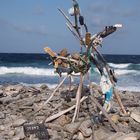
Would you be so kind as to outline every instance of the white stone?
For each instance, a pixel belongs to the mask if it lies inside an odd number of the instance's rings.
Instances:
[[[140,123],[140,113],[138,112],[132,112],[130,116],[132,118],[139,123]]]
[[[6,128],[2,125],[0,125],[0,131],[4,131],[5,129]]]
[[[18,127],[22,125],[26,122],[26,120],[22,118],[18,119],[13,122],[13,126],[16,127]]]
[[[77,139],[80,140],[84,140],[84,137],[82,133],[80,132],[79,131]]]
[[[15,134],[16,133],[12,130],[10,131],[9,131],[8,135],[10,136],[14,136]]]
[[[135,137],[127,137],[123,139],[121,140],[139,140]]]

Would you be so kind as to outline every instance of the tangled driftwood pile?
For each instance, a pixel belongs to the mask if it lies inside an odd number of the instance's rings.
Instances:
[[[58,9],[67,21],[67,27],[78,40],[81,46],[81,51],[82,52],[72,55],[74,54],[69,54],[67,53],[67,49],[63,49],[59,54],[54,52],[48,47],[44,48],[45,52],[49,54],[51,59],[52,59],[52,63],[56,71],[59,75],[61,77],[63,73],[67,73],[67,77],[65,77],[52,94],[44,104],[43,106],[47,104],[52,98],[57,90],[65,80],[68,77],[70,77],[70,86],[69,90],[71,90],[71,76],[73,76],[72,72],[76,73],[80,73],[80,79],[78,88],[76,94],[76,101],[75,110],[72,121],[73,123],[77,117],[78,118],[80,107],[80,103],[85,99],[81,98],[82,91],[84,80],[84,78],[89,74],[89,70],[94,68],[92,67],[96,67],[100,73],[102,81],[102,92],[105,96],[106,98],[107,93],[109,93],[111,98],[114,91],[114,94],[119,104],[121,109],[124,114],[127,114],[125,109],[117,92],[115,92],[115,84],[117,81],[114,71],[110,68],[108,64],[102,55],[97,49],[98,46],[102,46],[102,42],[103,38],[104,38],[116,31],[119,28],[123,26],[121,24],[117,24],[110,26],[106,26],[103,31],[100,32],[94,35],[92,35],[89,31],[83,16],[82,17],[79,5],[76,0],[72,0],[73,4],[72,8],[70,8],[69,13],[70,15],[74,17],[74,23],[72,22],[62,9]],[[107,109],[102,108],[102,107],[93,97],[92,99],[95,104],[99,107],[102,112],[106,117],[111,124],[115,131],[117,132],[118,130],[114,123],[111,121],[106,112]],[[105,106],[109,106],[110,98],[109,103],[105,98],[104,106],[106,102],[108,105]],[[63,111],[55,116],[52,116],[52,118],[63,114]],[[90,87],[90,94],[94,94],[93,93],[91,86]],[[82,36],[81,32],[84,27],[84,33]],[[83,48],[84,46],[85,50],[83,53],[82,48],[82,46]],[[37,110],[39,111],[42,107]]]

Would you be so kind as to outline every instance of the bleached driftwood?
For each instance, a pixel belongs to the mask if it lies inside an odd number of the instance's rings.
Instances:
[[[122,113],[127,114],[127,113],[122,103],[119,93],[114,89],[114,93],[115,97],[116,98],[119,105],[122,111]]]
[[[82,89],[84,77],[82,73],[80,75],[80,82],[76,95],[76,106],[74,114],[72,121],[73,123],[75,121],[76,117],[78,117],[80,106],[80,101]]]
[[[64,82],[66,80],[67,76],[65,77],[64,78],[55,89],[51,95],[47,100],[48,101],[44,102],[44,104],[40,107],[32,114],[31,115],[31,116],[35,114],[41,110],[52,98],[55,94],[56,92],[61,86]]]
[[[69,108],[58,113],[52,116],[48,117],[45,121],[46,123],[51,121],[59,117],[68,112],[72,110],[77,106],[75,105],[74,105]],[[84,100],[88,98],[88,97],[85,96],[81,98],[83,99],[80,100],[80,103],[84,101]]]

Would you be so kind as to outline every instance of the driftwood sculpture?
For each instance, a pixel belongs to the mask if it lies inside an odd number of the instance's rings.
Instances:
[[[35,113],[39,111],[44,105],[48,103],[65,80],[67,77],[72,76],[72,73],[80,73],[80,81],[76,95],[76,105],[68,109],[46,119],[47,122],[54,119],[71,110],[75,108],[74,116],[73,117],[72,121],[74,122],[76,118],[78,116],[80,105],[80,100],[81,102],[86,98],[82,99],[84,98],[81,99],[81,94],[84,78],[87,73],[92,66],[94,64],[101,73],[103,69],[107,69],[106,70],[109,76],[109,78],[113,86],[115,87],[115,79],[112,71],[104,58],[101,53],[97,50],[98,46],[102,46],[102,40],[109,35],[114,32],[119,28],[123,26],[121,24],[117,24],[110,26],[106,26],[103,31],[100,32],[94,35],[93,35],[89,32],[83,16],[81,15],[79,6],[76,0],[73,0],[73,5],[71,9],[70,7],[69,14],[74,17],[74,23],[70,20],[68,16],[60,9],[58,9],[67,21],[67,26],[74,36],[79,42],[81,47],[81,51],[80,53],[70,54],[67,52],[67,49],[64,49],[58,54],[53,51],[48,47],[44,48],[45,52],[49,54],[52,60],[54,68],[59,75],[60,77],[63,73],[67,73],[67,75],[63,80],[56,88],[50,97]],[[97,101],[93,99],[94,97],[92,99],[96,105],[100,108],[102,112],[107,118],[116,132],[118,130],[116,126],[109,118],[105,110],[104,110],[101,105],[100,107]],[[127,113],[126,112],[123,106],[120,98],[117,92],[115,92],[115,95],[121,108],[123,113]],[[83,29],[85,30],[85,34],[83,36],[81,33],[82,28]],[[83,51],[82,47],[84,47],[86,51],[84,53]],[[70,88],[71,86],[71,80],[70,82]]]

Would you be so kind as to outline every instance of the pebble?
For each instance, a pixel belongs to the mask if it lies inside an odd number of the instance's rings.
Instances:
[[[13,140],[21,140],[25,138],[24,132],[22,127],[18,127],[20,128],[15,129],[15,137],[14,135]]]
[[[12,131],[9,131],[8,135],[9,133],[9,136],[14,136],[15,135],[15,131],[14,130],[10,130]]]
[[[39,87],[43,90],[44,90],[48,89],[48,86],[44,84]]]
[[[65,128],[68,132],[72,133],[76,132],[74,131],[77,130],[77,129],[80,124],[80,122],[75,122],[77,123],[71,123],[66,125]]]
[[[4,131],[5,129],[4,125],[0,125],[0,131]]]
[[[18,119],[13,122],[13,127],[18,127],[23,125],[27,120],[26,120],[22,118]]]
[[[85,139],[82,133],[80,132],[79,131],[77,138],[79,140],[85,140]]]
[[[1,112],[0,113],[0,119],[5,119],[6,115],[5,113]]]
[[[92,123],[91,120],[87,120],[83,122],[82,123],[79,128],[79,129],[83,135],[84,137],[88,137],[92,135],[92,131],[91,127]]]
[[[121,140],[139,140],[135,137],[127,137],[123,139]]]
[[[132,118],[139,123],[140,123],[140,112],[132,112],[130,116]]]
[[[63,115],[57,119],[57,121],[61,126],[65,126],[67,124],[71,122],[71,120],[68,116],[64,115]]]
[[[116,114],[111,116],[111,120],[115,123],[117,123],[120,117],[120,116]]]

